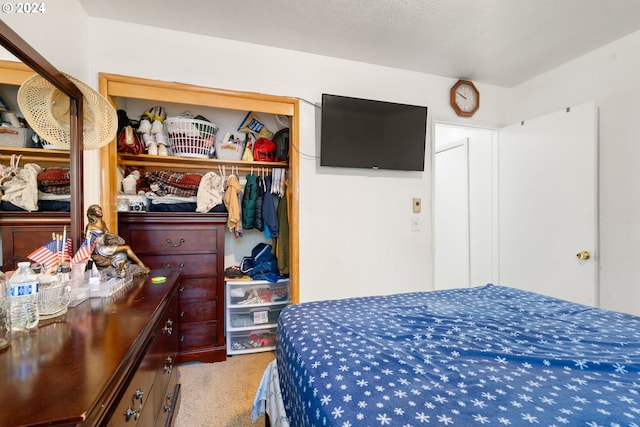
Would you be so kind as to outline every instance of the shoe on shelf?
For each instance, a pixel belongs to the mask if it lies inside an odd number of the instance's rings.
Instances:
[[[150,121],[146,118],[142,118],[139,125],[138,129],[138,133],[143,134],[149,134],[151,130],[152,126]]]
[[[142,135],[145,146],[147,150],[147,154],[152,155],[157,155],[158,153],[158,144],[157,144],[155,136],[147,133]]]
[[[147,154],[157,156],[158,154],[158,145],[154,142],[147,145]]]
[[[153,134],[158,134],[164,132],[164,127],[163,123],[166,118],[166,113],[163,107],[156,106],[152,109],[151,113],[153,114],[151,128],[150,132]]]

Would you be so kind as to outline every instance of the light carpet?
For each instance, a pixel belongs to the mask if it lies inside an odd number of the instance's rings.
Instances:
[[[178,365],[179,379],[181,386],[181,403],[174,423],[174,427],[262,427],[265,423],[264,417],[260,417],[254,424],[251,420],[251,410],[255,394],[265,369],[270,362],[275,359],[275,352],[258,353],[229,356],[226,361],[213,363],[201,363],[197,362]]]

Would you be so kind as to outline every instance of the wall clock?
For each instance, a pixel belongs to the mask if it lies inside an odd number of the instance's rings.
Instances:
[[[480,94],[478,90],[472,82],[468,80],[459,80],[450,88],[450,103],[457,115],[464,117],[471,117],[479,109],[480,101]]]

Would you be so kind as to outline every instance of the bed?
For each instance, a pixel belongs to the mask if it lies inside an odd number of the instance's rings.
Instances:
[[[640,426],[640,317],[585,306],[529,292],[492,284],[473,288],[365,297],[303,303],[289,306],[283,310],[279,319],[275,360],[267,368],[255,398],[253,411],[254,417],[266,411],[272,426],[473,426],[477,425],[546,426]]]

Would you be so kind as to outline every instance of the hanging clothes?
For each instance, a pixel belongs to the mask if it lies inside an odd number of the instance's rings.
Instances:
[[[252,173],[246,175],[246,182],[243,194],[242,207],[242,223],[243,229],[253,229],[255,225],[257,194],[257,177]]]
[[[278,268],[281,275],[289,275],[289,260],[290,256],[289,247],[289,215],[288,208],[289,204],[287,187],[288,183],[286,180],[282,180],[283,196],[279,202],[276,210],[279,229],[278,237],[275,240],[276,255],[278,262]]]
[[[262,209],[265,190],[263,177],[257,176],[256,182],[257,186],[256,193],[256,202],[255,209],[254,226],[256,230],[263,231],[264,229],[264,222],[262,214]]]
[[[240,183],[235,175],[230,175],[227,179],[227,185],[224,197],[224,203],[228,213],[227,225],[230,232],[235,232],[241,219],[240,216],[240,207],[238,201],[238,194],[241,190]]]
[[[223,178],[211,170],[203,175],[197,191],[197,203],[196,212],[207,213],[216,206],[220,205],[223,201],[225,191],[224,188]]]
[[[37,176],[43,170],[40,166],[34,163],[28,163],[22,168],[18,168],[16,175],[4,183],[2,189],[3,191],[2,200],[9,202],[18,207],[27,211],[38,211],[38,189]]]
[[[264,178],[265,184],[265,191],[263,199],[262,212],[265,228],[265,235],[269,238],[277,237],[279,230],[276,212],[275,202],[272,192],[271,194],[272,176],[269,175]]]
[[[242,207],[243,195],[242,186],[239,191],[237,193],[238,204],[239,214],[240,220],[238,220],[234,231],[234,239],[237,239],[243,236],[244,230],[243,231],[242,218],[243,212]]]

